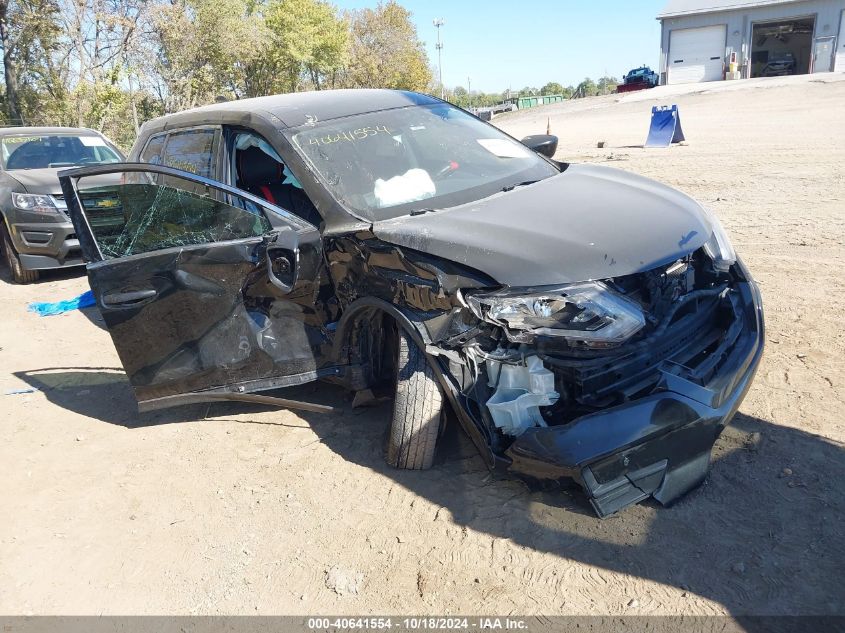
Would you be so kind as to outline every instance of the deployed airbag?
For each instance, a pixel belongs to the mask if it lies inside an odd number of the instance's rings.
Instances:
[[[423,169],[415,168],[409,170],[404,174],[396,176],[387,180],[379,179],[375,181],[374,195],[378,207],[388,207],[407,203],[431,197],[435,194],[435,186],[429,174]]]

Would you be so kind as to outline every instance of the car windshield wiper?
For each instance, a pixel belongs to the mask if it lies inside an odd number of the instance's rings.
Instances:
[[[539,180],[527,180],[529,181],[524,181],[503,187],[502,190],[504,192],[512,191],[514,188],[530,185],[535,183]]]
[[[437,211],[439,209],[429,208],[422,208],[424,209],[419,209],[411,211],[410,211],[409,215],[412,216],[422,215],[423,214]]]

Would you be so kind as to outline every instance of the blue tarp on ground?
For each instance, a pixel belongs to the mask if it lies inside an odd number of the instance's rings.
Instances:
[[[674,143],[679,143],[685,139],[682,129],[677,105],[670,106],[653,106],[650,127],[645,147],[668,147]]]
[[[72,299],[53,303],[45,302],[37,302],[28,304],[28,311],[37,313],[41,316],[50,316],[62,314],[71,311],[88,307],[94,306],[96,301],[92,292],[88,291]]]

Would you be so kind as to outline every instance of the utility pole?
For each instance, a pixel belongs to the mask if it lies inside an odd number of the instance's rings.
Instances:
[[[469,76],[467,78],[468,90],[467,88],[468,98],[469,108],[471,111],[472,105],[471,82],[471,80]]]
[[[440,28],[445,24],[445,20],[441,18],[437,18],[433,21],[433,25],[437,28],[437,40],[436,49],[438,53],[438,60],[439,80],[441,88],[441,99],[445,99],[445,92],[443,83],[442,68],[442,51],[443,45],[440,36]]]

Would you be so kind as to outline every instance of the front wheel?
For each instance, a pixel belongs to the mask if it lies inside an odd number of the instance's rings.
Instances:
[[[442,392],[433,370],[427,361],[425,353],[402,328],[398,328],[397,375],[393,417],[388,444],[387,462],[396,468],[419,470],[428,468],[432,465],[439,431],[443,404]]]
[[[28,270],[24,268],[22,264],[5,226],[0,226],[0,233],[2,233],[2,248],[5,261],[11,272],[14,282],[20,284],[28,284],[37,281],[40,273],[36,270]]]

